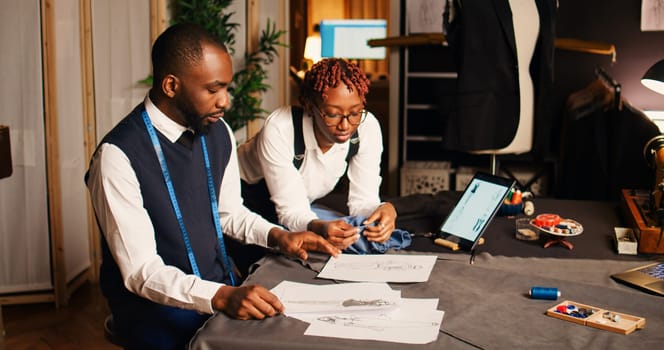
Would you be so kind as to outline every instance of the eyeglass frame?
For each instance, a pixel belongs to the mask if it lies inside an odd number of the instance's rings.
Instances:
[[[344,118],[350,125],[354,126],[358,126],[365,121],[368,114],[368,110],[364,107],[358,112],[352,112],[347,114],[343,114],[339,113],[331,116],[329,115],[319,107],[315,104],[311,104],[319,113],[323,118],[324,124],[330,127],[340,125]],[[356,123],[351,122],[351,115],[356,113],[360,115],[360,122]],[[337,122],[330,125],[329,121],[332,120]]]

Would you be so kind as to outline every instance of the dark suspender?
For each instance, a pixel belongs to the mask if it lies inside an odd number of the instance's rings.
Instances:
[[[294,106],[291,108],[292,112],[292,118],[294,130],[294,154],[293,163],[297,170],[300,168],[304,158],[305,146],[302,126],[303,114],[303,108],[298,106]],[[349,163],[351,158],[358,152],[360,143],[358,131],[356,129],[350,140],[349,150],[346,158],[346,162]]]
[[[293,163],[297,170],[299,169],[303,161],[305,148],[303,132],[302,124],[303,116],[303,108],[298,106],[294,106],[291,108],[292,114],[292,119],[294,130],[294,154]]]

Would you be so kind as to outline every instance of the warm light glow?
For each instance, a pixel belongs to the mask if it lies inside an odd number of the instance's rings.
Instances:
[[[307,37],[305,44],[304,57],[306,59],[312,60],[314,64],[321,60],[321,37],[318,35],[312,35]]]

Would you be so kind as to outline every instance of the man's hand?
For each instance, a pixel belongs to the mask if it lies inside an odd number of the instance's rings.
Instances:
[[[367,219],[363,224],[366,225],[363,233],[367,240],[381,243],[387,241],[390,237],[395,228],[395,222],[397,215],[395,208],[391,203],[385,202],[378,207]]]
[[[228,286],[223,286],[219,288],[212,300],[212,307],[216,310],[222,311],[230,317],[243,320],[254,319],[261,319],[274,316],[282,312],[284,307],[276,296],[262,286],[254,285],[236,287]]]
[[[339,249],[331,244],[322,237],[310,231],[298,232],[290,232],[274,227],[276,228],[271,229],[268,236],[268,245],[272,247],[278,246],[280,251],[285,254],[297,257],[305,261],[308,257],[307,251],[316,251],[325,253],[336,256],[342,252]]]
[[[343,250],[347,248],[355,242],[359,237],[359,229],[351,225],[342,219],[332,220],[328,221],[322,220],[312,220],[307,227],[312,231],[326,238],[331,243],[338,248]]]

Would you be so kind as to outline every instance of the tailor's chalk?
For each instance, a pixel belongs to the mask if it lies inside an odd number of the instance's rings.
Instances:
[[[459,249],[459,245],[456,243],[446,240],[442,238],[436,238],[434,241],[434,243],[441,246],[446,247],[454,251],[458,250]]]
[[[535,286],[528,292],[532,299],[558,300],[556,299],[561,296],[561,292],[556,288],[546,287],[541,287]]]

